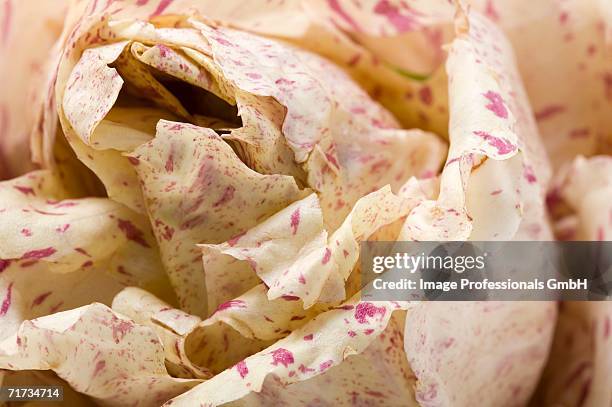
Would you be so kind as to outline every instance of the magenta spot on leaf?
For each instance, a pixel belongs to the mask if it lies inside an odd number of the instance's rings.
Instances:
[[[387,160],[383,159],[374,163],[371,167],[371,171],[372,173],[385,172],[391,167],[391,163]]]
[[[298,278],[298,282],[301,284],[306,284],[306,280],[303,274],[300,274]]]
[[[282,364],[285,368],[289,365],[294,363],[294,359],[293,354],[289,351],[283,348],[278,348],[272,352],[272,360],[273,358],[272,364],[276,366]]]
[[[235,246],[237,244],[241,237],[243,237],[246,233],[247,232],[243,232],[233,237],[227,241],[228,245],[231,247]]]
[[[309,341],[313,340],[313,334],[307,334],[309,335],[305,335],[303,338],[304,341]]]
[[[332,253],[330,249],[328,248],[326,248],[325,253],[322,259],[322,264],[324,265],[328,263],[331,258]]]
[[[562,113],[567,109],[563,106],[559,105],[549,105],[547,106],[546,106],[540,110],[534,113],[535,119],[538,121],[540,121],[548,119],[558,114]]]
[[[86,256],[91,257],[87,251],[85,249],[81,248],[75,248],[74,250]]]
[[[381,0],[375,5],[374,11],[376,14],[383,15],[388,21],[391,24],[401,33],[409,31],[413,29],[415,21],[411,17],[400,14],[398,7],[393,4],[387,0]]]
[[[581,138],[585,138],[589,136],[590,132],[591,131],[587,128],[575,128],[577,129],[572,129],[569,133],[569,137],[574,139]]]
[[[531,166],[526,165],[524,168],[524,176],[528,183],[532,184],[538,181]]]
[[[383,307],[376,307],[373,303],[369,302],[362,302],[357,305],[355,309],[354,316],[357,322],[364,324],[369,323],[368,319],[379,315],[381,320],[384,316],[387,310]]]
[[[2,316],[6,315],[11,304],[12,290],[13,284],[12,282],[8,285],[6,294],[4,299],[0,307],[0,316]]]
[[[66,224],[56,227],[55,231],[58,233],[63,233],[67,231],[70,227],[70,224]]]
[[[246,361],[242,360],[236,364],[236,368],[242,379],[243,378],[244,379],[249,372],[248,368],[246,364]]]
[[[174,229],[171,227],[167,225],[165,225],[162,233],[162,237],[163,239],[168,241],[171,240],[174,234]]]
[[[347,62],[349,66],[355,66],[359,61],[361,57],[361,54],[357,53],[350,58],[348,62]]]
[[[125,236],[128,240],[133,241],[144,247],[149,248],[150,246],[145,239],[142,231],[135,226],[130,221],[121,219],[117,219],[119,229],[123,232]]]
[[[287,85],[292,85],[296,82],[295,81],[286,79],[284,78],[280,78],[276,80],[275,79],[275,84],[280,85],[284,85],[289,86]]]
[[[302,364],[299,365],[298,369],[302,374],[310,372],[314,372],[315,370],[311,368],[309,368]]]
[[[18,186],[14,186],[14,189],[18,190],[18,191],[27,196],[27,195],[31,195],[34,196],[35,194],[33,188],[29,187]]]
[[[217,312],[232,308],[247,308],[247,307],[246,303],[242,300],[230,300],[219,305],[216,310],[215,312]]]
[[[155,17],[161,15],[165,10],[173,1],[174,0],[160,0],[160,1],[155,11],[151,14],[149,18]]]
[[[0,259],[0,273],[1,273],[9,267],[12,261],[7,259]]]
[[[328,360],[324,362],[322,362],[319,366],[319,371],[322,372],[323,372],[329,368],[333,365],[333,361],[332,360]]]
[[[213,207],[217,207],[225,205],[233,199],[235,191],[234,187],[230,185],[226,187],[224,191],[222,196],[213,205]]]
[[[160,220],[156,220],[155,225],[158,230],[161,234],[162,238],[167,241],[171,240],[174,234],[175,230],[171,226],[167,225],[163,222]]]
[[[344,10],[340,4],[339,0],[328,0],[328,4],[331,9],[340,17],[352,28],[357,32],[361,32],[362,30],[354,19]]]
[[[488,99],[489,103],[485,107],[491,111],[497,116],[503,118],[508,118],[508,112],[504,104],[503,98],[496,92],[492,91],[488,91],[482,95]]]
[[[584,406],[585,402],[586,401],[591,390],[591,385],[592,379],[590,378],[583,383],[578,401],[577,402],[576,406],[580,407]]]
[[[32,303],[31,307],[38,306],[42,304],[46,299],[48,296],[52,294],[52,293],[53,292],[49,291],[47,292],[46,292],[37,296],[32,302]]]
[[[448,338],[444,340],[440,344],[442,348],[447,349],[454,345],[455,339],[453,338]]]
[[[231,46],[232,44],[228,41],[225,39],[221,37],[214,37],[214,40],[218,42],[220,44],[226,46]]]
[[[335,155],[331,153],[327,152],[324,153],[324,154],[328,162],[337,169],[341,168],[340,167]]]
[[[426,105],[431,105],[433,100],[433,97],[431,89],[429,86],[425,86],[418,91],[418,94],[421,101]]]
[[[139,159],[134,157],[128,156],[127,158],[129,162],[133,165],[139,165],[140,162]]]
[[[354,331],[351,330],[347,332],[348,336],[353,337],[355,337],[357,335],[355,331]]]
[[[284,300],[289,301],[298,301],[300,298],[296,296],[288,295],[283,295],[280,297]]]
[[[97,361],[93,373],[93,377],[96,377],[106,366],[106,362],[103,360],[99,360],[101,361]]]
[[[76,202],[64,201],[55,205],[54,208],[58,208],[73,207],[78,205],[78,203]]]
[[[497,149],[497,153],[501,155],[507,154],[512,152],[516,150],[516,146],[506,139],[493,136],[483,131],[474,131],[473,133],[487,141],[489,145]]]
[[[29,251],[25,253],[24,254],[21,258],[22,259],[34,259],[36,260],[48,257],[56,253],[56,249],[51,247],[47,248]]]
[[[558,187],[555,187],[548,192],[545,199],[546,205],[549,210],[552,210],[558,206],[563,200],[560,191]]]
[[[489,18],[494,21],[498,21],[499,19],[499,15],[493,4],[493,0],[487,0],[485,8],[485,15]]]
[[[165,164],[165,168],[167,172],[172,172],[174,168],[174,163],[173,156],[174,155],[170,154],[167,159]]]
[[[591,368],[592,364],[590,361],[584,361],[578,365],[570,374],[567,378],[564,384],[565,388],[573,384],[576,380],[580,378],[585,371]]]
[[[50,310],[49,310],[51,314],[57,312],[63,304],[63,301],[61,301],[59,302],[50,308]]]
[[[156,45],[156,46],[159,50],[160,56],[165,58],[166,57],[167,57],[170,52],[171,54],[171,49],[165,45],[161,44]]]
[[[43,211],[38,209],[34,209],[34,212],[44,215],[55,216],[62,216],[67,214],[65,213],[56,213]]]
[[[292,233],[294,236],[297,232],[300,221],[300,210],[298,207],[291,215],[290,220],[290,224],[292,229]]]
[[[111,324],[112,331],[112,335],[115,343],[119,343],[125,336],[125,335],[131,331],[134,327],[133,323],[129,321],[120,319],[113,317],[112,326]]]

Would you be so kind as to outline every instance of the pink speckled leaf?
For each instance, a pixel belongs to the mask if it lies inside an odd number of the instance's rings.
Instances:
[[[52,370],[77,390],[103,403],[119,405],[156,406],[198,384],[200,380],[193,379],[189,380],[170,377],[164,366],[163,348],[154,331],[115,313],[103,304],[94,304],[24,322],[17,333],[0,342],[0,367],[15,370]]]
[[[259,278],[269,287],[268,298],[274,299],[284,295],[296,296],[305,300],[311,305],[321,288],[315,289],[322,282],[316,280],[323,274],[330,274],[322,269],[334,267],[334,263],[322,262],[326,251],[328,235],[324,228],[322,214],[316,194],[311,195],[288,206],[245,233],[237,236],[224,243],[216,245],[210,244],[202,245],[204,267],[206,274],[206,285],[208,293],[209,309],[211,313],[221,304],[243,293],[260,282]]]
[[[248,356],[270,345],[275,341],[284,337],[322,311],[329,309],[328,305],[305,311],[300,301],[282,299],[271,301],[267,299],[265,286],[259,285],[241,296],[222,304],[212,316],[202,321],[198,318],[172,308],[145,291],[132,288],[123,291],[113,300],[113,309],[137,319],[138,322],[153,327],[161,338],[165,348],[167,365],[173,366],[175,374],[185,375],[194,374],[198,377],[209,378]]]
[[[274,38],[279,38],[321,55],[339,65],[366,91],[392,113],[407,128],[421,128],[443,136],[447,134],[448,111],[446,77],[441,65],[445,55],[441,45],[452,38],[453,31],[450,23],[454,10],[447,1],[423,1],[407,3],[398,1],[374,1],[316,0],[274,2],[255,0],[246,5],[238,0],[229,0],[222,3],[208,0],[198,4],[198,9],[203,15],[240,29]],[[391,9],[395,9],[396,14],[408,13],[412,17],[418,14],[419,28],[394,37],[387,36],[399,34],[388,21]],[[354,21],[360,20],[363,30],[346,23],[347,16]],[[383,13],[376,13],[375,8]]]
[[[417,381],[415,392],[417,402],[424,407],[444,405],[501,405],[511,400],[518,405],[525,405],[533,392],[546,359],[554,329],[556,310],[554,304],[539,302],[426,302],[416,306],[407,314],[405,334],[405,351]]]
[[[243,161],[250,167],[259,172],[266,174],[281,174],[292,175],[298,182],[305,183],[306,176],[302,167],[294,161],[294,155],[281,131],[285,113],[283,106],[271,98],[254,95],[243,92],[237,92],[236,99],[239,114],[243,123],[242,127],[232,130],[229,135],[225,135],[224,139],[232,143]]]
[[[164,264],[183,307],[198,315],[204,315],[206,307],[205,279],[200,260],[200,250],[195,245],[199,243],[220,243],[248,229],[304,195],[291,177],[278,175],[262,175],[251,170],[242,163],[230,147],[212,130],[181,123],[160,121],[155,139],[135,150],[132,156],[132,161],[141,181],[149,215],[159,244]]]
[[[389,183],[398,188],[410,177],[437,171],[445,152],[443,144],[431,133],[415,131],[391,130],[398,125],[387,111],[374,102],[345,74],[326,60],[285,45],[231,30],[213,29],[197,22],[192,23],[202,29],[212,46],[214,59],[219,65],[227,78],[239,88],[253,94],[273,97],[286,107],[287,114],[280,129],[294,153],[296,162],[306,161],[307,182],[320,193],[327,224],[336,228],[358,198]],[[265,72],[257,68],[258,63],[267,67]],[[248,61],[250,65],[245,62],[234,64],[235,60]],[[273,133],[272,141],[279,137]]]
[[[312,308],[306,312],[298,301],[282,300],[268,301],[265,294],[265,288],[261,286],[219,308],[212,317],[202,322],[183,338],[177,337],[176,326],[172,321],[187,320],[171,316],[180,311],[166,307],[158,310],[163,303],[141,290],[126,290],[116,297],[112,307],[128,315],[136,314],[150,319],[148,323],[143,320],[138,322],[154,327],[168,348],[180,350],[181,363],[203,364],[217,374],[226,369],[232,370],[246,380],[252,372],[252,366],[242,359],[263,348],[271,345],[270,339],[278,340],[307,323],[315,316],[334,307],[320,308],[316,313]],[[395,312],[384,331],[361,353],[352,355],[335,367],[328,359],[314,369],[305,365],[298,366],[297,371],[307,375],[319,374],[285,387],[277,376],[269,376],[264,382],[261,392],[248,395],[241,401],[250,405],[267,405],[272,402],[304,403],[311,399],[315,404],[331,400],[349,406],[359,401],[369,400],[373,402],[399,402],[403,405],[414,399],[412,388],[414,382],[402,347],[396,345],[402,341],[403,312]],[[377,335],[379,331],[370,326],[369,317],[381,317],[382,310],[369,305],[361,306],[358,312],[346,304],[338,308],[356,314],[365,329],[349,331],[349,339],[361,335],[368,337]],[[299,339],[305,343],[317,344],[317,333],[309,333]],[[161,325],[155,322],[160,315],[166,315],[169,323]],[[236,330],[247,339],[236,336]],[[256,341],[265,337],[267,342]],[[290,378],[297,374],[289,372]],[[167,352],[166,366],[169,361]],[[293,315],[290,321],[287,315]]]
[[[563,302],[559,309],[559,318],[548,362],[543,373],[542,381],[533,399],[540,404],[560,404],[594,406],[611,404],[612,394],[609,390],[610,386],[612,336],[611,332],[612,310],[609,300],[595,303],[585,302]],[[578,156],[574,161],[563,166],[555,176],[551,184],[547,201],[553,220],[556,237],[561,240],[610,240],[612,235],[612,209],[611,205],[612,189],[612,159],[608,156],[596,156],[589,158]]]
[[[379,229],[406,216],[412,207],[422,200],[423,196],[414,193],[404,197],[394,195],[388,186],[359,199],[340,227],[332,235],[324,228],[322,212],[315,193],[287,207],[247,232],[219,245],[203,245],[203,256],[209,293],[209,309],[238,295],[258,282],[253,273],[260,277],[269,288],[267,296],[271,300],[287,296],[302,299],[304,307],[309,308],[317,302],[334,302],[345,300],[344,284],[356,265],[359,252],[359,243],[366,240]]]
[[[67,137],[80,159],[96,173],[104,183],[110,196],[114,199],[138,211],[144,211],[143,201],[135,174],[127,159],[115,150],[130,151],[153,137],[155,125],[146,127],[149,132],[136,129],[129,123],[122,126],[113,121],[113,117],[121,114],[122,107],[113,108],[119,101],[120,92],[125,85],[125,92],[132,95],[143,96],[151,101],[161,109],[165,109],[156,118],[171,119],[175,117],[192,118],[177,98],[158,81],[144,64],[140,62],[132,55],[128,41],[120,42],[85,50],[83,54],[67,79],[63,93],[61,115],[67,122],[64,126]],[[136,107],[131,113],[136,117],[148,113]],[[73,131],[80,140],[74,140]],[[141,122],[147,121],[141,118]]]
[[[162,43],[151,47],[136,42],[132,44],[131,49],[132,53],[139,61],[189,84],[202,88],[225,100],[229,103],[235,103],[228,89],[221,87],[216,77],[190,58],[181,51],[172,49]],[[198,51],[188,48],[191,55]],[[201,41],[205,44],[203,37]]]
[[[211,45],[214,58],[228,79],[241,89],[262,96],[272,96],[288,108],[287,115],[283,124],[283,131],[289,145],[294,152],[296,161],[300,163],[306,161],[308,155],[324,134],[327,119],[332,113],[332,101],[325,88],[309,70],[307,65],[303,63],[303,52],[279,43],[237,31],[220,28],[215,29],[194,20],[193,24],[200,29]],[[234,64],[237,59],[242,64]]]
[[[69,124],[84,143],[93,144],[92,135],[95,128],[111,109],[117,98],[124,82],[115,68],[107,67],[118,58],[129,43],[125,41],[91,49],[85,50],[81,58],[74,68],[66,85],[66,90],[62,101],[63,111]]]
[[[339,364],[350,355],[362,353],[386,328],[393,311],[406,308],[407,304],[383,302],[378,303],[362,302],[356,297],[346,302],[344,306],[321,314],[286,337],[276,342],[269,347],[245,359],[191,390],[172,400],[172,405],[191,405],[195,403],[216,405],[240,399],[253,391],[260,392],[267,375],[275,374],[283,384],[293,383],[314,377]]]
[[[610,31],[611,23],[609,2],[596,0],[572,0],[560,2],[553,0],[545,0],[534,3],[527,0],[478,0],[472,2],[474,6],[498,24],[505,32],[514,48],[519,69],[527,90],[540,133],[555,170],[578,155],[592,156],[610,154],[612,143],[612,118],[608,113],[612,104],[612,61],[610,57],[611,38]],[[530,18],[525,18],[525,10],[529,10]],[[569,81],[564,78],[576,78]]]
[[[134,287],[129,287],[117,294],[112,302],[112,310],[129,317],[139,324],[151,327],[155,331],[163,346],[166,367],[171,375],[177,377],[206,379],[211,377],[211,372],[207,369],[193,364],[185,353],[184,344],[185,335],[189,332],[201,321],[199,317],[188,314],[169,305],[148,292]]]
[[[563,167],[556,175],[551,185],[548,197],[549,208],[553,216],[555,231],[560,240],[612,240],[612,187],[612,158],[608,156],[596,156],[587,159],[579,156],[571,163]]]
[[[446,150],[444,143],[431,133],[416,130],[376,129],[347,113],[337,114],[338,120],[332,125],[337,139],[329,138],[316,147],[306,165],[308,176],[308,182],[319,194],[326,224],[332,230],[336,230],[360,198],[387,185],[396,193],[412,176],[425,177],[438,172]]]
[[[343,362],[326,370],[317,376],[286,386],[282,382],[278,377],[271,375],[265,379],[261,392],[252,392],[239,401],[250,406],[267,406],[273,403],[282,403],[288,405],[328,405],[348,407],[358,405],[387,405],[411,407],[418,406],[414,396],[415,378],[408,365],[405,353],[402,348],[396,345],[403,335],[403,311],[395,311],[386,329],[362,353],[348,356]],[[314,335],[304,337],[309,340],[314,340]]]
[[[126,41],[86,50],[81,58],[75,61],[63,56],[60,67],[60,72],[70,72],[58,77],[58,92],[56,96],[61,102],[58,112],[66,138],[79,159],[93,171],[102,180],[110,197],[139,212],[144,212],[143,199],[137,184],[137,179],[126,158],[121,156],[120,152],[113,149],[100,149],[92,148],[96,143],[93,137],[98,136],[103,138],[102,146],[113,141],[105,140],[105,136],[113,137],[113,133],[103,126],[100,131],[94,132],[114,105],[124,82],[115,68],[110,68],[106,65],[114,62],[121,54],[128,43]]]
[[[425,202],[412,212],[401,235],[403,239],[429,240],[496,239],[526,238],[539,239],[550,237],[550,230],[543,216],[544,186],[550,173],[532,117],[529,113],[529,105],[514,65],[511,48],[500,31],[484,18],[473,12],[462,13],[456,21],[457,37],[451,45],[447,65],[451,110],[449,155],[441,177],[440,193],[437,202]]]
[[[127,285],[137,285],[156,293],[172,302],[175,295],[168,289],[168,281],[162,266],[151,231],[145,219],[119,204],[104,198],[71,199],[57,177],[47,171],[37,171],[13,180],[0,183],[0,226],[4,232],[0,236],[0,283],[3,288],[3,298],[9,297],[0,316],[3,336],[11,334],[16,325],[25,320],[98,301],[109,304],[114,294]]]
[[[560,305],[558,321],[548,363],[542,374],[541,384],[537,390],[533,400],[540,405],[549,405],[560,404],[592,407],[609,405],[612,401],[612,394],[610,387],[612,352],[612,336],[611,332],[612,316],[612,305],[609,300],[599,302],[564,302]]]

